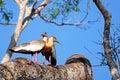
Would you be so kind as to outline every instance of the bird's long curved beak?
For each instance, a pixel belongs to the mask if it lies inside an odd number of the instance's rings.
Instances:
[[[62,46],[63,46],[57,39],[56,42]]]
[[[53,36],[50,38],[52,38],[54,42],[56,42],[62,46],[63,46],[57,39],[57,38]]]

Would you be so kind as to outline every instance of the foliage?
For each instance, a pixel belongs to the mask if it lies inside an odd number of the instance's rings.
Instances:
[[[28,3],[29,4],[31,4],[35,1],[33,0],[29,0]]]
[[[4,5],[4,1],[2,0],[0,0],[0,6],[3,6]]]
[[[4,20],[7,22],[11,21],[9,20],[12,19],[13,15],[12,11],[8,11],[6,7],[4,6],[6,5],[4,1],[2,0],[0,0],[0,21],[1,19],[0,23],[3,19]]]
[[[55,1],[50,3],[52,4],[47,8],[46,7],[46,11],[42,14],[45,18],[52,20],[53,19],[60,18],[60,16],[66,18],[68,14],[72,12],[72,11],[79,12],[80,12],[80,8],[78,6],[80,2],[80,0],[64,0],[60,1],[56,0]]]
[[[11,10],[7,10],[10,8],[6,8],[5,0],[0,0],[0,22],[4,22],[4,21],[8,23],[10,22],[10,21],[13,17],[13,12]],[[28,3],[29,6],[31,4],[35,1],[33,0],[29,0]]]

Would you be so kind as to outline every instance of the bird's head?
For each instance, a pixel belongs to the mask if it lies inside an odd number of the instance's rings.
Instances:
[[[53,37],[49,37],[54,41],[52,42],[56,42],[61,45],[62,45],[57,39],[56,37],[52,36]]]
[[[47,32],[44,32],[40,35],[43,37],[48,37],[48,36]]]
[[[48,36],[47,32],[44,32],[40,35],[42,36],[44,41],[47,41],[48,37]]]

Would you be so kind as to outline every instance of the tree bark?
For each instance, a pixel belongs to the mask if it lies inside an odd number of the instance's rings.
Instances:
[[[7,63],[0,64],[0,80],[93,80],[91,64],[90,64],[89,60],[82,55],[78,54],[76,54],[74,55],[69,58],[68,59],[65,64],[65,65],[51,66],[45,65],[41,63],[37,64],[36,64],[29,60],[24,58],[17,58],[14,60],[10,62],[5,62]]]
[[[112,16],[106,9],[102,4],[100,0],[93,0],[96,5],[102,14],[104,18],[104,31],[103,35],[104,33],[103,42],[105,56],[107,63],[108,67],[109,65],[109,69],[110,71],[112,76],[112,80],[116,80],[119,79],[118,67],[114,60],[112,56],[112,52],[110,48],[110,41],[109,43],[110,37],[109,39],[110,34],[110,30],[111,16]]]

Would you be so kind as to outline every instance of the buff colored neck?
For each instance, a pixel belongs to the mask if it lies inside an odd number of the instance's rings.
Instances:
[[[46,42],[46,47],[52,47],[54,43],[52,36],[51,38],[49,38]]]

